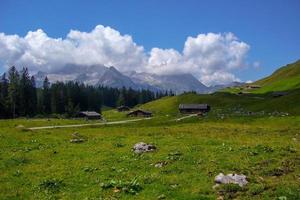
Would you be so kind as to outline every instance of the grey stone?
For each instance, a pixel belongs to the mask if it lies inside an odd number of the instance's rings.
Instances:
[[[234,174],[229,174],[225,175],[222,173],[221,173],[215,177],[215,182],[218,184],[231,184],[229,183],[237,184],[241,187],[245,186],[248,182],[246,179],[247,177],[245,175],[241,174],[242,175]]]
[[[86,141],[86,140],[83,136],[76,132],[72,134],[72,139],[70,139],[70,142],[73,143],[81,143]]]
[[[157,163],[153,166],[157,168],[161,168],[166,165],[167,165],[167,162],[166,161],[162,161]]]
[[[71,139],[70,142],[73,143],[81,143],[85,141],[84,139],[80,138],[74,138],[76,139]]]
[[[133,148],[133,151],[138,154],[142,154],[141,153],[154,151],[156,148],[155,146],[151,144],[147,144],[143,142],[138,142],[140,143],[136,143]]]

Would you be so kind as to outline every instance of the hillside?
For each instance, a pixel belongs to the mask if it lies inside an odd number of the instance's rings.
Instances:
[[[296,62],[282,67],[277,70],[271,75],[267,77],[257,81],[254,84],[262,86],[262,88],[257,90],[257,92],[264,93],[262,92],[275,91],[279,91],[290,90],[298,88],[300,88],[300,60]]]
[[[271,113],[272,112],[285,112],[296,115],[300,114],[300,104],[294,102],[300,102],[300,89],[291,91],[285,96],[274,98],[270,93],[264,94],[256,94],[240,95],[220,92],[212,94],[201,94],[188,93],[172,97],[165,97],[161,99],[147,103],[141,106],[144,109],[152,111],[157,114],[161,114],[164,113],[174,115],[178,114],[178,105],[182,103],[207,103],[211,105],[213,111],[227,112],[244,111],[259,112],[263,111]]]
[[[297,61],[297,62],[289,64],[280,68],[271,74],[271,75],[264,78],[256,81],[253,83],[242,86],[230,87],[224,88],[226,89],[222,89],[219,91],[225,92],[238,94],[236,93],[256,93],[258,94],[274,92],[279,91],[289,91],[294,90],[300,88],[300,60]],[[250,86],[258,86],[261,88],[249,88],[247,87],[252,87]]]

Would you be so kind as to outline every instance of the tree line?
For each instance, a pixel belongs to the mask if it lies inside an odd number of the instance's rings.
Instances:
[[[92,86],[81,83],[71,81],[66,83],[62,82],[50,83],[47,77],[44,79],[42,88],[37,88],[36,85],[35,77],[30,75],[27,68],[23,68],[20,72],[14,66],[1,76],[0,85],[0,118],[33,117],[39,115],[48,116],[56,114],[60,114],[69,117],[74,117],[80,111],[94,111],[101,112],[102,106],[115,107],[122,105],[132,107],[138,104],[142,104],[165,96],[172,96],[175,94],[171,91],[159,91],[155,92],[148,90],[132,90],[134,89],[124,87],[120,89],[101,86]]]

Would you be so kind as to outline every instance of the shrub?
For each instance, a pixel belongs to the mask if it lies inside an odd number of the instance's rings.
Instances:
[[[106,183],[101,183],[101,187],[104,189],[114,188],[129,194],[133,194],[134,195],[138,193],[138,192],[142,190],[142,187],[138,181],[137,178],[135,178],[130,181],[123,181],[119,180],[119,181],[112,180]]]
[[[257,184],[253,185],[253,186],[249,188],[249,193],[252,195],[257,195],[261,193],[265,190],[265,186],[262,184]]]
[[[45,179],[47,180],[43,180],[39,185],[39,189],[42,190],[44,190],[48,192],[56,193],[60,191],[60,190],[62,186],[63,188],[64,184],[62,180],[54,179]]]

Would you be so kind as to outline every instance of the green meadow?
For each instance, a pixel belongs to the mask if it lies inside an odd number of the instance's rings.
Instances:
[[[210,115],[201,118],[195,117],[177,122],[173,120],[180,115],[171,110],[165,114],[156,113],[152,119],[133,123],[84,127],[48,129],[30,131],[30,127],[54,125],[88,123],[83,120],[49,119],[28,119],[0,120],[0,199],[152,199],[214,199],[218,198],[229,199],[300,199],[300,143],[300,117],[294,116],[226,116],[221,118],[212,111]],[[213,189],[215,176],[221,173],[241,173],[247,176],[249,183],[243,188],[230,184]],[[153,144],[157,147],[157,151],[140,154],[135,154],[132,150],[133,145],[141,141]],[[112,121],[126,118],[124,113],[117,113],[113,110],[104,112],[108,121]],[[75,132],[85,140],[81,143],[71,143],[72,136]],[[163,163],[162,168],[154,167],[158,163]],[[151,108],[151,104],[144,107]]]
[[[259,199],[295,200],[300,199],[300,119],[299,61],[280,69],[270,76],[254,83],[262,88],[250,90],[237,87],[210,94],[199,95],[194,93],[186,93],[178,96],[166,97],[135,107],[153,112],[153,118],[149,119],[121,124],[107,124],[103,121],[89,121],[78,119],[49,118],[0,120],[0,199],[77,199],[96,200],[135,199],[139,200],[160,199]],[[184,115],[179,114],[177,106],[182,103],[208,103],[212,108],[208,115],[192,117],[177,121]],[[214,178],[220,173],[234,173],[247,175],[248,185],[241,187],[233,184],[221,185],[215,188]],[[132,119],[112,108],[105,108],[102,113],[107,123]],[[131,149],[139,141],[156,145],[156,151],[136,155]],[[29,129],[35,127],[73,125],[85,124],[85,127],[70,127],[34,130]],[[273,91],[287,91],[284,96],[276,97],[272,95]]]

